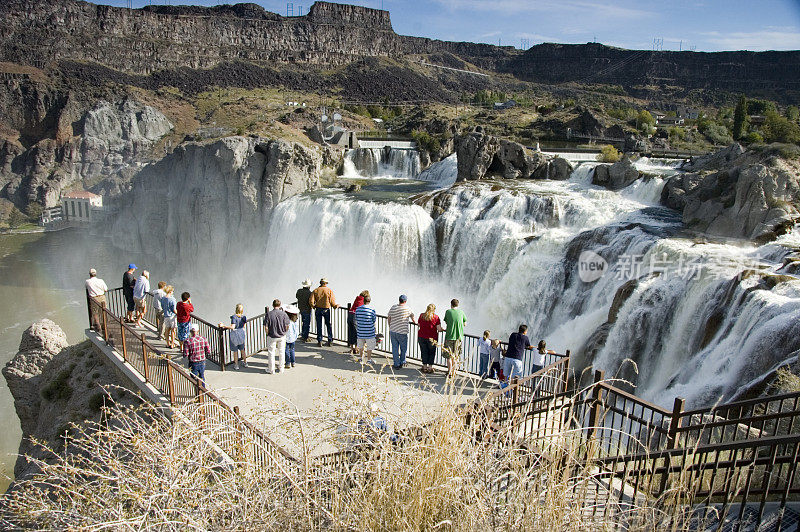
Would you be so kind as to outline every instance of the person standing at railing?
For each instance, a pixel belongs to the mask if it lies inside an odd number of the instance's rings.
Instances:
[[[551,350],[546,350],[546,344],[545,340],[540,340],[537,346],[537,348],[533,353],[533,361],[532,372],[535,373],[539,371],[545,367],[546,363],[546,354],[555,354],[555,352]]]
[[[348,326],[348,345],[351,354],[358,354],[357,343],[358,339],[355,320],[355,313],[357,308],[364,304],[364,297],[370,295],[368,290],[364,290],[355,298],[354,302],[350,308],[348,314],[347,324]]]
[[[481,379],[485,379],[488,374],[490,355],[491,344],[490,337],[491,333],[489,330],[485,330],[482,337],[478,340],[479,368],[479,374]]]
[[[165,295],[161,301],[161,307],[164,314],[164,338],[167,344],[167,347],[171,349],[175,347],[177,323],[176,305],[176,301],[173,295],[174,289],[171,285],[167,285],[164,289]]]
[[[503,371],[507,381],[515,376],[520,377],[523,375],[523,360],[525,349],[534,349],[527,335],[527,325],[521,324],[517,332],[511,334],[508,343],[508,347],[505,355]]]
[[[299,314],[299,308],[293,305],[288,305],[285,310],[290,320],[286,335],[286,346],[285,369],[287,369],[295,367],[295,348],[296,342],[299,336],[299,326],[298,322]]]
[[[246,339],[246,331],[244,327],[247,322],[247,318],[244,314],[243,304],[236,304],[235,310],[235,314],[230,316],[231,325],[226,325],[221,322],[217,325],[221,328],[226,328],[230,330],[229,335],[229,343],[230,349],[234,356],[235,363],[234,367],[235,371],[239,369],[239,360],[241,357],[242,366],[247,368],[245,349]]]
[[[181,350],[184,357],[188,357],[191,373],[197,377],[202,383],[205,388],[206,386],[204,372],[206,359],[210,354],[210,346],[208,341],[198,333],[199,327],[196,323],[190,326],[190,336],[183,344]]]
[[[398,370],[406,365],[406,357],[408,346],[409,323],[416,323],[412,312],[407,303],[407,295],[400,295],[398,304],[393,305],[388,312],[388,321],[393,359],[393,369]]]
[[[432,303],[427,305],[426,312],[419,315],[418,320],[419,329],[418,332],[418,343],[420,350],[422,365],[421,372],[431,374],[435,372],[433,365],[435,358],[439,332],[445,331],[441,326],[441,320],[435,313],[436,306]]]
[[[159,281],[157,289],[153,293],[153,303],[156,314],[156,327],[159,338],[163,337],[164,314],[160,304],[165,295],[164,287],[165,289],[167,283],[163,281]]]
[[[181,295],[181,302],[178,302],[176,307],[177,323],[177,336],[181,346],[181,350],[183,347],[183,343],[189,338],[190,330],[191,314],[195,311],[191,299],[190,292],[183,292]]]
[[[297,290],[296,295],[297,303],[302,321],[302,332],[299,338],[304,342],[309,342],[311,315],[312,308],[310,303],[312,280],[307,278],[302,283],[301,288]]]
[[[490,378],[496,378],[499,380],[503,380],[503,373],[501,363],[503,352],[501,344],[499,339],[492,339],[490,345],[490,364],[488,376]]]
[[[464,328],[466,324],[466,317],[463,311],[458,308],[459,302],[456,298],[451,301],[451,308],[447,310],[444,317],[444,321],[446,325],[444,347],[442,351],[443,356],[447,359],[448,365],[448,377],[454,377],[457,369],[458,361],[462,353],[462,349],[464,334]]]
[[[318,347],[322,347],[322,322],[324,321],[327,329],[328,339],[326,346],[331,346],[333,338],[331,316],[331,309],[338,308],[333,292],[327,285],[329,280],[323,277],[320,281],[320,286],[313,291],[309,299],[309,303],[315,310],[315,315],[317,330]]]
[[[122,287],[124,297],[126,301],[126,308],[127,312],[125,321],[131,324],[134,320],[133,315],[135,309],[134,296],[134,289],[136,282],[134,274],[136,267],[135,263],[131,263],[123,276]]]
[[[102,279],[98,278],[96,269],[92,268],[89,271],[89,277],[85,282],[85,286],[88,296],[95,299],[101,308],[106,302],[106,297],[105,295],[108,290],[106,283]],[[101,332],[101,324],[102,322],[101,311],[95,306],[90,307],[92,313],[91,328],[97,332]]]
[[[135,322],[137,326],[141,327],[141,321],[146,312],[146,295],[150,290],[149,275],[149,271],[143,270],[142,274],[138,278],[134,286],[134,299],[136,310],[136,315]]]
[[[358,347],[362,364],[372,363],[372,351],[377,347],[376,334],[376,326],[377,316],[376,312],[371,306],[371,297],[367,294],[364,298],[364,304],[360,305],[355,313],[355,317],[358,340]]]
[[[264,371],[273,374],[282,372],[285,363],[286,335],[290,325],[290,320],[288,315],[281,307],[281,300],[275,299],[272,304],[273,308],[268,312],[264,318],[264,327],[267,334],[267,353],[269,368]]]

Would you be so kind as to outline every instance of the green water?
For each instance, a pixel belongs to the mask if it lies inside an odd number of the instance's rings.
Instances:
[[[0,235],[0,364],[5,365],[17,352],[22,332],[33,322],[43,318],[51,319],[64,329],[70,343],[82,342],[88,321],[83,284],[90,267],[95,267],[110,287],[120,286],[123,270],[129,261],[136,261],[140,258],[115,252],[107,241],[93,237],[81,230],[68,230],[54,233],[12,234]],[[11,479],[21,436],[21,432],[12,397],[4,379],[0,379],[0,425],[5,429],[0,432],[0,489],[4,490]]]

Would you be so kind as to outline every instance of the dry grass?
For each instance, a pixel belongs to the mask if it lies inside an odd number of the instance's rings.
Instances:
[[[782,393],[800,392],[800,377],[789,370],[785,368],[781,368],[776,372],[775,384]]]
[[[202,428],[184,420],[196,418],[196,406],[187,406],[173,422],[151,407],[109,410],[110,428],[100,424],[75,428],[66,454],[51,453],[52,461],[37,461],[42,473],[21,482],[2,499],[1,527],[43,529],[264,530],[268,529],[307,530],[311,529],[403,531],[408,530],[592,530],[684,530],[689,525],[681,511],[686,501],[672,495],[660,501],[607,502],[603,484],[594,465],[578,462],[586,444],[570,432],[553,435],[536,447],[520,446],[514,426],[487,435],[477,416],[466,424],[456,386],[428,423],[416,428],[413,436],[393,418],[384,420],[374,401],[380,389],[365,389],[314,416],[302,418],[290,405],[269,414],[282,419],[272,429],[289,432],[298,461],[267,469],[258,468],[245,457],[224,461],[208,442],[219,436],[219,427]],[[341,428],[332,436],[339,447],[346,440],[349,459],[335,462],[309,458],[311,435],[320,432],[320,422]]]

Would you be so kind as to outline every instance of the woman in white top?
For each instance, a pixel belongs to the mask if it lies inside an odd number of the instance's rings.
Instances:
[[[235,308],[235,314],[230,317],[231,325],[226,325],[220,322],[218,327],[230,329],[229,338],[230,349],[234,357],[234,369],[239,370],[239,358],[241,357],[242,367],[247,367],[245,350],[246,338],[246,331],[244,327],[247,321],[242,304],[237,304]]]

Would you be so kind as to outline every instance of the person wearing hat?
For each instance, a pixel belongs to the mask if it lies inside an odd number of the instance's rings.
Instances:
[[[332,334],[331,309],[338,308],[332,290],[327,286],[328,282],[327,278],[323,277],[320,281],[320,286],[313,291],[309,299],[310,306],[314,307],[317,330],[317,341],[318,346],[322,347],[322,322],[324,321],[327,329],[328,339],[326,346],[332,346]]]
[[[396,371],[406,365],[406,356],[408,347],[409,323],[416,323],[412,312],[407,303],[407,295],[400,295],[398,304],[393,305],[388,312],[388,321],[390,333],[391,346],[393,358],[393,367]]]
[[[133,295],[136,309],[135,322],[137,326],[141,326],[141,319],[145,316],[147,308],[146,301],[146,294],[150,292],[149,271],[144,270],[135,283]]]
[[[85,282],[85,286],[88,296],[94,298],[101,306],[106,303],[106,297],[105,295],[108,290],[106,283],[101,279],[97,277],[97,272],[93,267],[89,271],[89,278]],[[100,332],[101,330],[101,315],[97,306],[92,306],[92,316],[91,325],[93,330]]]
[[[286,344],[285,353],[285,369],[287,369],[295,367],[295,344],[299,336],[299,326],[298,322],[300,310],[296,305],[289,305],[283,310],[288,314],[290,322],[285,337]]]
[[[135,308],[135,304],[133,295],[136,282],[134,274],[136,267],[135,263],[131,263],[123,276],[122,288],[124,297],[126,301],[126,308],[127,312],[125,321],[129,323],[133,323],[133,315]]]
[[[302,322],[302,331],[300,338],[304,343],[309,341],[311,314],[312,308],[309,301],[311,296],[311,289],[312,283],[311,279],[307,278],[302,283],[301,288],[297,290],[296,294],[297,304]]]
[[[210,355],[210,346],[208,340],[199,334],[199,326],[193,323],[190,328],[190,336],[187,340],[183,342],[182,353],[184,357],[188,357],[191,373],[197,377],[202,383],[205,388],[206,385],[204,373],[206,357]]]

